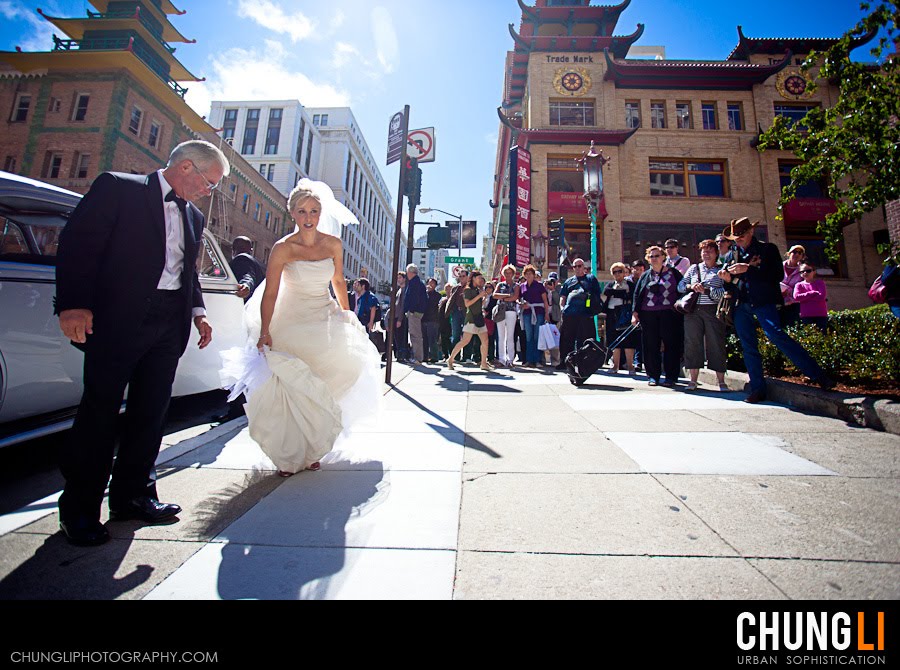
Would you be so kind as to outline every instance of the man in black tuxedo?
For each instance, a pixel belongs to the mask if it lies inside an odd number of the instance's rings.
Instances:
[[[232,258],[230,264],[240,286],[237,292],[238,297],[243,298],[245,303],[249,300],[255,290],[265,278],[265,271],[260,263],[252,254],[252,241],[244,236],[238,236],[232,242]]]
[[[98,545],[110,539],[107,529],[99,522],[104,491],[109,481],[110,520],[136,519],[149,523],[173,522],[181,507],[158,502],[154,470],[177,364],[187,345],[192,319],[199,333],[199,348],[205,348],[212,338],[195,266],[205,221],[200,211],[188,201],[210,194],[230,168],[227,159],[212,143],[191,140],[174,148],[166,168],[146,176],[115,173],[102,173],[75,209],[60,236],[57,260],[57,304],[62,332],[85,353],[83,394],[70,439],[61,456],[61,470],[67,482],[59,503],[61,529],[74,545]],[[128,398],[123,431],[114,465],[117,420],[127,385]]]

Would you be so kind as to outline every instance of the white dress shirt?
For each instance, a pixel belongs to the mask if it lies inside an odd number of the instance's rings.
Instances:
[[[158,171],[165,222],[166,240],[166,261],[157,288],[163,290],[177,290],[181,288],[181,276],[184,259],[184,225],[180,209],[174,201],[164,200],[172,188],[163,175],[163,169]],[[195,307],[192,311],[192,317],[207,315],[205,309],[201,307]]]

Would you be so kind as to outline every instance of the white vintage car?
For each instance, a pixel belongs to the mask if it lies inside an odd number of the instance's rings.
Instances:
[[[79,194],[41,182],[0,171],[0,448],[70,427],[82,390],[83,354],[63,336],[54,312],[55,282],[55,257],[59,234],[80,198]],[[210,233],[205,230],[202,247],[198,257],[198,269],[208,316],[213,328],[213,341],[205,350],[198,350],[194,332],[177,371],[173,394],[178,397],[221,388],[218,372],[220,366],[219,351],[244,344],[243,300],[235,295],[237,281],[223,253]]]

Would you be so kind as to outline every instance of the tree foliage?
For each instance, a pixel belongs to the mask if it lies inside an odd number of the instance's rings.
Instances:
[[[782,207],[796,196],[797,188],[809,182],[823,182],[828,196],[836,202],[837,210],[820,222],[818,230],[824,236],[826,253],[832,261],[837,259],[837,245],[842,238],[842,228],[859,220],[862,215],[900,197],[900,55],[896,51],[900,43],[900,6],[896,0],[880,4],[827,50],[810,54],[801,67],[804,73],[818,67],[818,80],[835,82],[839,88],[839,99],[833,107],[812,109],[800,123],[792,126],[785,117],[776,117],[775,122],[760,138],[759,150],[780,149],[793,151],[802,163],[791,170],[791,182],[783,188],[780,203]],[[877,63],[852,62],[849,56],[855,41],[876,30],[881,38],[870,52]],[[871,10],[869,3],[861,3],[863,11]]]

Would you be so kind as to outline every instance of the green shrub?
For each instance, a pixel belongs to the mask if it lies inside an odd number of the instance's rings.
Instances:
[[[828,374],[841,381],[871,386],[895,383],[900,379],[900,321],[891,315],[886,305],[877,305],[865,309],[834,312],[829,313],[829,329],[824,333],[811,325],[798,325],[788,329],[789,334],[802,344],[814,359]],[[764,335],[758,328],[759,348],[766,374],[776,376],[800,374],[797,370]],[[728,369],[746,371],[739,341],[735,335],[730,335],[727,342]]]

